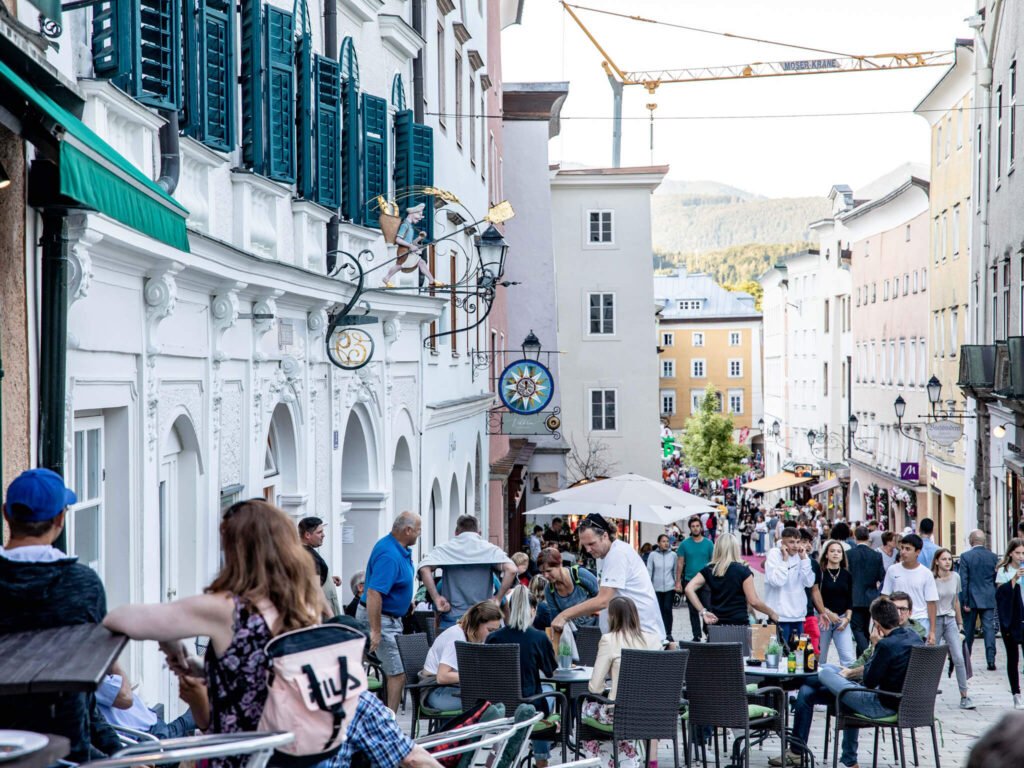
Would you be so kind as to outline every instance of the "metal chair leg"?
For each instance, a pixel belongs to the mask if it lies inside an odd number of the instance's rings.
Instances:
[[[932,737],[935,760],[936,768],[940,768],[939,747],[934,720],[930,728]]]
[[[906,754],[905,745],[903,737],[903,728],[897,728],[899,748],[899,756],[901,768],[906,768]]]
[[[878,752],[879,738],[880,728],[875,727],[874,731],[873,750],[873,757],[872,768],[877,768],[878,758]]]
[[[679,751],[678,736],[674,736],[672,742],[673,740],[673,746],[674,768],[680,768],[679,761]]]
[[[916,741],[916,733],[915,729],[911,728],[910,732],[912,744],[913,760],[915,768],[919,766],[919,762],[918,749]]]
[[[838,747],[840,738],[841,724],[841,717],[837,711],[836,723],[836,727],[833,740],[833,751],[832,768],[837,768],[838,764]]]
[[[717,728],[713,731],[714,750],[715,758],[715,767],[720,768],[719,746],[718,739],[718,733]]]

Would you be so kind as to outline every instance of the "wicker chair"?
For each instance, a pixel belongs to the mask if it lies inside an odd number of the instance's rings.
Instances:
[[[599,626],[581,626],[576,629],[575,637],[581,665],[592,667],[596,661],[598,651],[598,647],[602,636],[602,632]]]
[[[419,632],[426,634],[429,645],[433,645],[437,636],[437,614],[433,611],[414,611],[411,615],[413,624]]]
[[[936,768],[940,768],[939,748],[935,724],[935,703],[942,674],[949,653],[946,646],[916,646],[911,649],[910,659],[901,693],[888,695],[899,700],[899,707],[895,716],[872,720],[843,707],[843,699],[849,694],[860,691],[878,692],[872,689],[861,687],[851,688],[840,692],[836,702],[836,724],[833,742],[833,766],[838,765],[838,756],[840,732],[848,728],[874,728],[874,756],[873,765],[877,767],[879,729],[889,728],[893,735],[894,749],[898,752],[901,768],[906,768],[906,757],[902,731],[909,728],[913,741],[915,728],[929,728],[931,732]],[[914,746],[916,765],[916,740]]]
[[[741,643],[700,643],[684,642],[679,645],[690,652],[686,678],[687,710],[683,716],[688,726],[691,744],[700,745],[703,764],[708,764],[702,731],[710,727],[714,734],[715,765],[719,766],[718,729],[735,729],[743,733],[743,764],[748,768],[751,731],[772,732],[780,735],[782,760],[785,760],[786,746],[787,711],[784,691],[778,687],[763,687],[750,692],[746,684]],[[739,739],[737,735],[732,765],[738,764]],[[687,753],[687,766],[690,757]]]
[[[580,756],[580,748],[582,739],[611,740],[614,765],[618,763],[618,741],[646,741],[654,739],[667,739],[673,741],[674,767],[679,768],[678,713],[680,698],[687,671],[689,651],[656,651],[624,649],[621,657],[615,701],[603,696],[587,693],[576,700],[577,713],[576,757]],[[590,718],[583,719],[583,705],[587,700],[615,706],[611,725],[603,725]],[[647,754],[647,764],[653,756]]]
[[[707,627],[709,642],[714,643],[741,643],[743,657],[750,657],[752,645],[752,631],[750,625],[720,625],[714,624]]]
[[[431,708],[424,703],[429,692],[438,685],[435,680],[421,681],[418,674],[423,668],[429,649],[426,633],[395,636],[406,679],[404,689],[412,698],[413,710],[411,721],[411,735],[415,740],[419,733],[420,720],[428,720],[428,733],[433,733],[439,724],[460,714],[458,711],[444,711]]]
[[[456,648],[459,671],[461,699],[464,709],[485,701],[504,704],[506,712],[514,712],[520,703],[530,703],[540,708],[542,700],[554,699],[558,709],[536,725],[531,735],[533,741],[561,741],[563,763],[567,756],[568,718],[567,699],[563,693],[555,691],[548,691],[530,696],[523,696],[521,688],[520,657],[520,647],[514,644],[475,644],[457,641]]]

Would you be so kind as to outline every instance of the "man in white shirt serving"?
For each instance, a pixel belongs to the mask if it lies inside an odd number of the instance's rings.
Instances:
[[[580,543],[593,557],[603,560],[600,576],[598,594],[594,597],[564,610],[552,620],[552,628],[560,632],[569,620],[605,611],[611,599],[618,595],[631,599],[637,608],[642,632],[651,632],[664,641],[666,632],[650,577],[641,557],[626,543],[615,538],[616,529],[599,514],[591,514],[586,516],[577,529]]]
[[[911,617],[919,622],[926,629],[926,641],[928,645],[935,645],[935,629],[938,595],[935,579],[930,569],[920,564],[918,558],[923,546],[923,540],[915,534],[908,534],[900,541],[900,559],[887,570],[881,593],[888,596],[895,592],[904,592],[911,596],[913,609]]]

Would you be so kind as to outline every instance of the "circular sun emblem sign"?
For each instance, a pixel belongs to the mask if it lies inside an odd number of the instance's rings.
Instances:
[[[519,360],[508,365],[501,374],[499,381],[499,395],[504,405],[514,412],[522,414],[531,414],[540,411],[550,402],[553,394],[553,379],[547,368],[538,362],[529,360]]]
[[[333,334],[327,347],[329,357],[334,364],[342,369],[351,370],[359,369],[368,363],[372,357],[374,349],[374,342],[370,334],[360,327],[349,327],[337,328]]]

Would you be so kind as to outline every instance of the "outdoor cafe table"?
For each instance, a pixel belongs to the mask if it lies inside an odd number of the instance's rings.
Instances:
[[[763,680],[769,684],[777,685],[785,690],[797,689],[806,681],[817,676],[817,672],[806,672],[801,669],[791,672],[783,667],[767,667],[763,664],[755,666],[748,663],[744,668],[745,674],[749,677],[753,677]]]
[[[593,669],[589,666],[575,666],[568,670],[558,670],[551,676],[541,674],[542,682],[551,684],[555,689],[564,693],[568,703],[568,724],[570,729],[575,717],[575,699],[588,692]]]
[[[100,624],[85,624],[0,635],[0,695],[15,695],[31,693],[76,692],[91,692],[96,690],[113,661],[117,659],[129,639],[125,636],[114,634]]]

